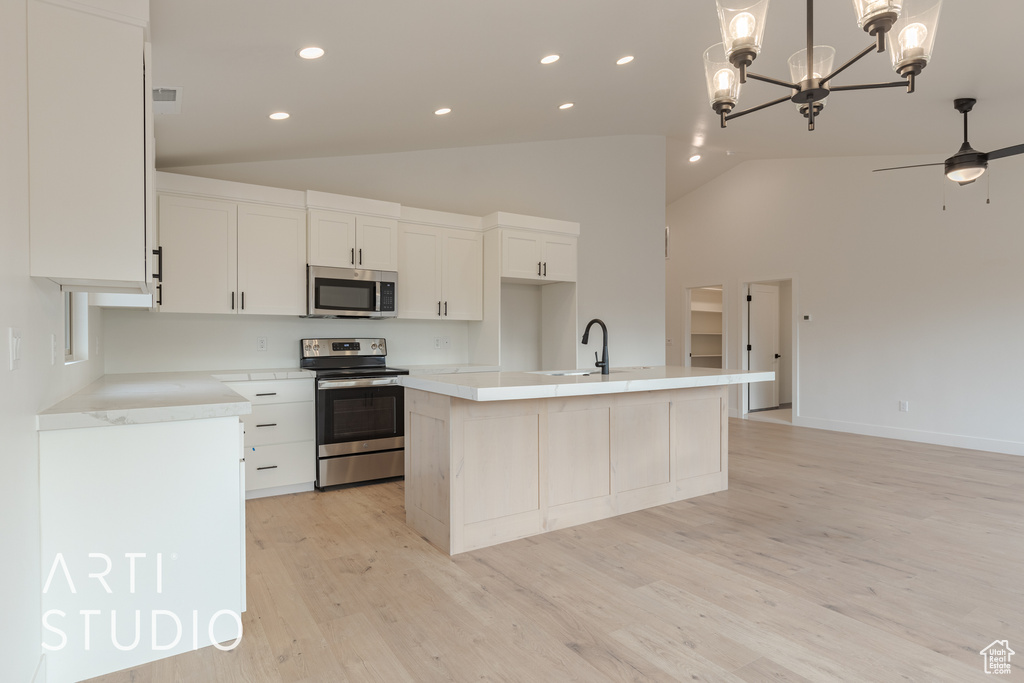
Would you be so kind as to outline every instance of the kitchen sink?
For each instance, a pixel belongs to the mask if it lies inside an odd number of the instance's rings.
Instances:
[[[592,372],[584,370],[577,370],[573,371],[536,371],[530,374],[540,374],[550,376],[589,376]]]

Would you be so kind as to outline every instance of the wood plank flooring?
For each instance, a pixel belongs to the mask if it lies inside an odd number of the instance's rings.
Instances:
[[[248,601],[242,645],[230,653],[207,648],[93,680],[105,683],[207,681],[255,683],[493,681],[987,681],[979,651],[998,638],[1022,653],[1007,681],[1024,679],[1024,458],[749,421],[730,420],[731,490],[448,558],[405,527],[401,481],[340,491],[251,500],[247,503]]]

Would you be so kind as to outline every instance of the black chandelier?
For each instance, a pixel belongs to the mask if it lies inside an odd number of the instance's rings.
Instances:
[[[788,58],[792,83],[746,71],[760,52],[769,0],[716,0],[723,42],[712,46],[704,54],[705,71],[711,107],[720,117],[722,129],[729,120],[789,101],[796,104],[798,111],[808,119],[808,130],[814,130],[815,117],[824,109],[826,99],[831,92],[897,87],[906,87],[908,93],[914,92],[916,79],[931,58],[942,0],[853,0],[859,27],[875,38],[874,42],[840,67],[833,69],[834,47],[813,44],[813,0],[807,0],[806,27],[806,47]],[[893,67],[904,81],[842,86],[829,85],[832,79],[872,51],[886,52],[887,41]],[[740,86],[749,78],[790,89],[790,94],[754,107],[734,112],[739,96]]]

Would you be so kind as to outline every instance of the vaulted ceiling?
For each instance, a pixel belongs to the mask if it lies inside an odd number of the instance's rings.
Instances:
[[[1002,0],[944,2],[933,60],[921,75],[915,95],[896,89],[833,93],[813,133],[790,102],[734,121],[723,131],[708,104],[701,57],[707,46],[720,41],[714,0],[294,0],[152,0],[153,86],[182,87],[182,113],[156,117],[158,167],[294,158],[355,155],[623,134],[650,134],[667,136],[666,197],[673,201],[741,161],[760,158],[926,154],[939,161],[955,152],[961,141],[961,119],[951,106],[955,96],[980,100],[971,118],[973,147],[984,151],[1024,142],[1019,113],[1024,107],[1024,81],[1013,61],[1024,20],[1024,3]],[[805,0],[773,0],[768,14],[764,47],[752,70],[788,81],[787,58],[804,46]],[[815,8],[815,42],[837,48],[837,66],[871,42],[856,25],[851,1],[819,0]],[[836,79],[836,85],[897,80],[886,55],[869,55]],[[741,92],[740,109],[786,94],[779,87],[750,81]],[[328,52],[318,61],[299,60],[297,49],[316,44]],[[559,62],[544,66],[538,61],[547,54],[561,54]],[[270,121],[269,113],[289,111],[288,121]],[[623,55],[636,56],[628,66],[614,64]],[[434,116],[439,107],[451,107],[450,115]],[[703,156],[697,164],[687,160],[695,151]]]

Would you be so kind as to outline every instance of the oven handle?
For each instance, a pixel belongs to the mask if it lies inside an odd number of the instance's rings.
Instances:
[[[377,386],[394,385],[400,384],[398,377],[387,377],[385,378],[343,379],[324,379],[318,380],[317,387],[320,390],[324,390],[344,388],[353,388]]]

